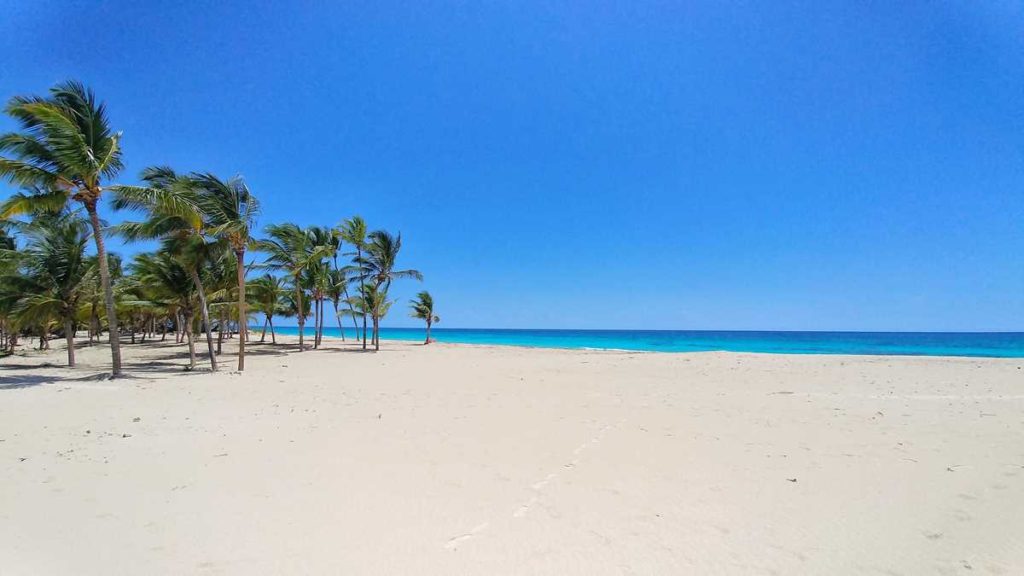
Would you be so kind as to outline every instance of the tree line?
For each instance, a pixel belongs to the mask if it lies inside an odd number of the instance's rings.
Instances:
[[[0,347],[12,353],[20,336],[38,335],[40,348],[47,348],[52,334],[66,338],[69,365],[75,366],[75,335],[84,327],[91,342],[107,331],[114,377],[122,373],[121,336],[165,339],[169,331],[189,348],[189,369],[196,367],[195,333],[205,337],[210,367],[215,371],[224,339],[238,335],[237,370],[244,370],[250,315],[263,316],[262,343],[269,325],[272,343],[276,343],[273,316],[296,317],[299,328],[299,350],[304,352],[306,319],[314,317],[313,348],[320,348],[327,316],[333,314],[340,329],[343,321],[351,321],[363,350],[379,350],[379,325],[394,303],[388,294],[394,280],[423,278],[419,271],[397,266],[403,238],[384,230],[371,230],[357,215],[334,226],[301,227],[293,223],[269,224],[258,234],[259,201],[240,176],[224,179],[207,172],[182,173],[164,165],[144,169],[137,186],[113,183],[123,169],[120,132],[112,131],[104,104],[81,82],[66,82],[53,87],[46,96],[15,96],[4,109],[18,124],[21,130],[0,136],[0,177],[21,188],[0,205]],[[127,263],[106,249],[105,240],[110,234],[129,242],[158,241],[158,250],[137,254]],[[438,321],[431,295],[423,290],[411,304],[411,316],[425,320],[429,344],[431,326]],[[130,212],[132,219],[110,227],[99,215],[100,200],[109,195],[114,210]],[[253,251],[264,257],[246,263]],[[86,252],[90,240],[96,254]]]

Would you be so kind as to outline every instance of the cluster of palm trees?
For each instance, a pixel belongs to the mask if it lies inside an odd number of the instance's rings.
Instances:
[[[20,336],[37,335],[42,349],[55,333],[67,339],[69,365],[74,365],[74,336],[84,326],[91,340],[108,331],[114,377],[122,373],[121,336],[164,339],[172,331],[178,343],[188,342],[190,369],[196,367],[195,332],[204,333],[211,370],[215,370],[224,339],[238,337],[238,369],[243,371],[250,314],[263,315],[261,342],[265,341],[268,324],[275,344],[274,316],[296,317],[299,327],[299,351],[305,350],[305,319],[314,316],[313,348],[321,347],[326,316],[332,312],[340,329],[345,318],[351,320],[364,349],[379,350],[379,325],[394,303],[388,296],[393,280],[423,278],[419,271],[397,269],[402,237],[382,230],[370,231],[361,217],[348,218],[335,227],[301,227],[292,223],[266,225],[263,237],[255,237],[260,204],[241,177],[225,179],[206,172],[181,173],[163,166],[144,169],[138,186],[111,183],[123,168],[119,133],[111,130],[104,105],[82,84],[70,81],[53,87],[47,97],[14,97],[5,111],[19,123],[22,130],[0,136],[0,176],[22,189],[0,205],[0,347],[13,351]],[[127,265],[105,249],[104,234],[114,234],[129,242],[147,240],[159,242],[159,250],[137,254]],[[97,213],[104,191],[111,197],[113,209],[130,212],[139,218],[108,227]],[[412,316],[426,320],[428,344],[431,325],[438,321],[429,292],[421,292],[412,303]],[[246,262],[251,250],[265,257]],[[87,254],[89,240],[95,245],[95,255]]]

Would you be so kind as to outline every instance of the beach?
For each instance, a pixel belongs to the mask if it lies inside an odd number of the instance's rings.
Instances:
[[[297,352],[292,337],[278,336],[287,345],[248,344],[245,373],[233,372],[235,340],[226,342],[220,373],[204,372],[204,343],[196,342],[200,371],[185,373],[186,347],[165,341],[123,346],[127,379],[103,379],[111,358],[105,343],[80,349],[77,369],[63,368],[63,348],[5,358],[0,364],[0,571],[11,575],[220,574],[1021,574],[1024,565],[1024,359],[589,351],[383,341],[380,353],[362,353],[354,343],[325,339],[325,349]]]

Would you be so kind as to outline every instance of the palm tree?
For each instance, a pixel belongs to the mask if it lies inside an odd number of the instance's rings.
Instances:
[[[22,295],[10,282],[0,281],[0,353],[12,352],[17,340],[17,326],[13,311],[14,307]],[[16,275],[23,258],[22,254],[18,252],[15,238],[8,229],[14,227],[15,222],[1,221],[0,226],[0,278],[7,278]]]
[[[283,291],[283,285],[280,278],[270,274],[266,274],[250,283],[251,290],[250,295],[253,305],[253,309],[263,314],[265,318],[260,341],[264,343],[268,324],[271,331],[272,343],[276,344],[276,336],[273,325],[273,316],[282,312],[281,298]]]
[[[124,222],[115,228],[128,241],[163,238],[163,250],[176,256],[189,275],[197,291],[202,321],[206,336],[211,370],[217,371],[217,361],[214,349],[207,291],[202,282],[200,271],[209,261],[215,258],[221,247],[210,243],[206,238],[207,224],[195,182],[191,177],[177,174],[172,168],[159,166],[144,169],[141,178],[146,186],[112,186],[111,190],[114,196],[113,207],[117,210],[125,209],[144,212],[146,219],[141,222]]]
[[[301,290],[293,290],[291,286],[287,286],[284,290],[281,298],[279,312],[283,317],[288,318],[297,317],[295,318],[306,317],[310,314],[310,307],[308,299],[302,299],[301,314],[297,297],[302,295]]]
[[[360,284],[359,292],[362,294],[365,284],[364,271],[362,266],[363,254],[366,245],[368,230],[366,223],[361,217],[357,215],[342,222],[339,228],[339,235],[342,240],[352,245],[356,249],[355,260],[358,267],[358,276]],[[367,349],[366,337],[367,335],[367,315],[364,311],[362,314],[362,346],[363,350]]]
[[[56,321],[62,322],[67,346],[68,367],[76,366],[74,341],[75,331],[75,317],[80,299],[86,291],[89,274],[89,260],[86,256],[85,249],[89,239],[88,223],[72,213],[65,212],[57,214],[37,215],[31,223],[23,228],[28,241],[22,260],[23,268],[21,274],[3,279],[21,295],[14,307],[14,314],[22,324],[40,326],[43,339],[51,322]]]
[[[343,342],[345,339],[345,335],[342,320],[342,316],[351,316],[357,335],[358,341],[358,323],[353,310],[349,306],[344,310],[340,309],[339,305],[344,302],[348,302],[349,298],[347,287],[349,280],[347,275],[349,266],[341,269],[336,268],[329,271],[328,278],[327,290],[326,294],[333,304],[334,312],[341,336]]]
[[[402,242],[400,234],[395,236],[385,231],[379,230],[370,233],[368,237],[369,241],[365,246],[365,253],[359,262],[363,271],[362,278],[371,282],[373,293],[379,293],[382,302],[386,300],[388,291],[393,280],[406,278],[415,279],[422,281],[423,277],[419,271],[413,269],[403,270],[395,270],[398,255],[401,249]],[[375,325],[373,336],[376,348],[379,349],[379,326]],[[367,293],[364,287],[363,295],[364,299]],[[379,324],[379,315],[376,323]]]
[[[431,294],[427,291],[420,291],[415,300],[410,301],[412,312],[411,317],[421,319],[426,322],[426,339],[424,344],[428,344],[432,342],[431,335],[431,328],[434,323],[440,322],[440,318],[434,312],[434,303]]]
[[[329,297],[331,291],[332,269],[330,262],[325,262],[322,257],[307,268],[308,275],[307,280],[312,290],[312,296],[314,301],[315,333],[314,347],[317,348],[321,345],[325,315],[324,310],[324,300]],[[329,227],[313,226],[307,229],[311,244],[325,257],[333,259],[337,253],[340,244],[338,236]]]
[[[389,311],[393,301],[387,299],[387,293],[375,284],[367,284],[362,288],[360,296],[352,299],[350,303],[355,309],[365,314],[369,314],[372,320],[374,350],[379,352],[379,331],[380,321]]]
[[[237,266],[234,252],[229,250],[222,250],[218,257],[209,261],[205,267],[206,277],[206,283],[211,310],[217,318],[217,329],[218,333],[216,354],[221,354],[223,342],[226,336],[230,338],[232,333],[230,325],[233,317],[237,320],[237,289],[236,274]]]
[[[226,241],[235,255],[236,260],[238,321],[239,335],[238,370],[244,370],[245,343],[247,335],[245,264],[244,259],[246,250],[253,242],[251,233],[260,210],[258,201],[252,194],[241,177],[235,177],[225,182],[210,173],[193,175],[193,180],[200,190],[199,199],[200,207],[207,221],[208,234]]]
[[[331,271],[328,264],[320,260],[311,263],[306,269],[303,279],[304,285],[309,288],[313,310],[315,326],[314,343],[314,348],[319,348],[322,341],[322,336],[324,320],[324,301],[330,292]]]
[[[349,296],[348,287],[350,275],[355,271],[356,267],[352,266],[339,267],[338,259],[346,235],[340,227],[329,229],[318,230],[316,234],[325,238],[321,243],[325,248],[326,256],[330,258],[333,267],[329,272],[328,285],[326,291],[326,295],[332,302],[342,341],[346,339],[345,333],[341,320],[342,312],[339,308],[340,303],[348,300]],[[343,312],[351,317],[356,334],[356,340],[359,341],[359,325],[356,317],[350,308]],[[361,235],[365,237],[365,232]]]
[[[264,229],[269,238],[257,241],[255,247],[268,255],[264,266],[287,273],[291,278],[294,290],[294,308],[297,316],[299,329],[299,350],[304,351],[304,330],[307,307],[303,302],[303,273],[312,264],[320,260],[321,252],[312,245],[310,235],[300,227],[291,223],[269,225]]]
[[[60,207],[72,201],[81,202],[88,214],[97,253],[110,333],[112,373],[115,377],[122,373],[119,336],[114,298],[98,207],[102,195],[104,182],[116,176],[123,167],[120,144],[121,134],[111,130],[106,114],[105,105],[97,100],[93,92],[79,82],[69,81],[53,86],[48,97],[22,96],[11,98],[5,111],[19,123],[22,131],[0,135],[0,154],[9,153],[10,157],[0,156],[0,177],[19,185],[40,187],[36,194],[15,194],[0,208],[0,217],[29,213],[41,206]]]
[[[189,363],[188,370],[194,369],[196,364],[194,343],[193,339],[194,305],[198,290],[190,272],[182,263],[180,259],[163,251],[153,254],[138,254],[132,262],[133,276],[139,285],[147,290],[149,299],[142,302],[156,302],[173,308],[183,316],[183,323],[178,326],[179,330],[184,329],[189,349]]]
[[[82,301],[87,308],[89,341],[91,343],[94,335],[98,342],[102,331],[102,318],[106,316],[103,307],[104,292],[99,272],[99,258],[93,254],[89,259],[90,276],[86,283],[85,292],[82,297]],[[116,286],[123,275],[123,267],[121,257],[113,253],[107,253],[107,259],[111,282]]]

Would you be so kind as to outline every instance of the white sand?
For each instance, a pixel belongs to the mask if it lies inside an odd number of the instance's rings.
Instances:
[[[228,574],[1024,574],[1024,361],[983,359],[623,353],[388,343],[380,354],[362,354],[334,341],[323,351],[296,352],[255,345],[246,373],[186,374],[177,369],[183,348],[168,344],[126,347],[130,380],[91,380],[108,356],[105,345],[80,351],[80,369],[38,368],[41,361],[63,362],[62,352],[0,360],[0,575]]]

